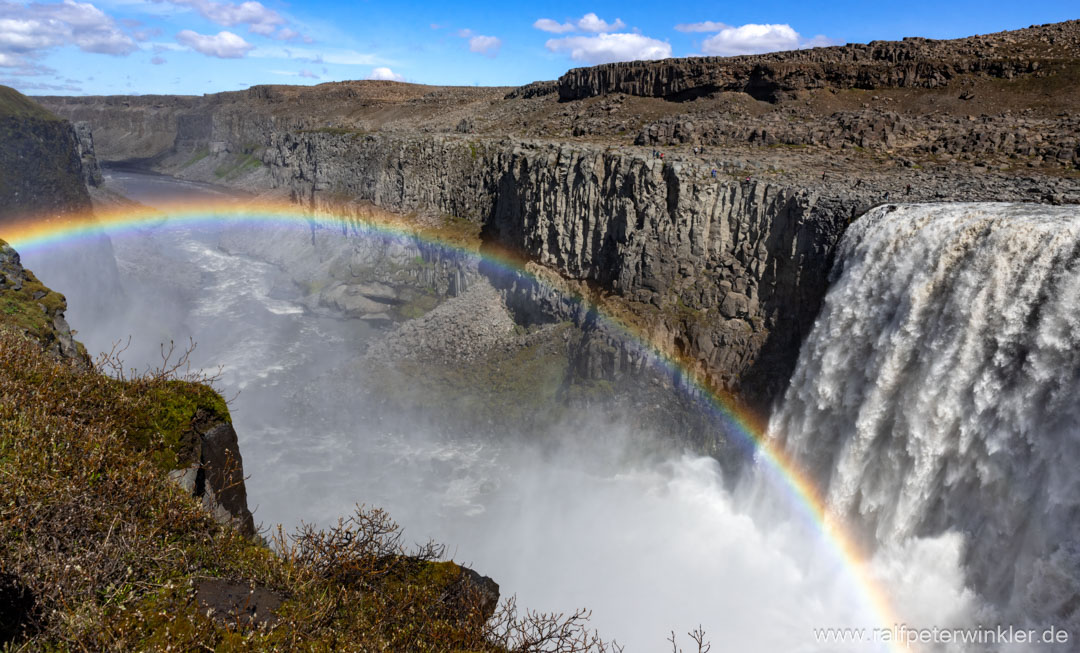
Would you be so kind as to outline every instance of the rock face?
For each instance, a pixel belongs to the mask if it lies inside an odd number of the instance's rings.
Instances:
[[[81,147],[77,133],[70,123],[57,117],[12,89],[0,85],[0,222],[47,214],[52,215],[88,212],[90,208],[90,198],[84,182],[83,156],[85,152]]]
[[[88,187],[98,187],[102,185],[103,179],[95,151],[92,132],[89,123],[83,122],[73,123],[77,151],[82,164],[84,180]]]
[[[341,199],[371,203],[386,210],[457,216],[482,224],[484,239],[558,273],[561,277],[596,287],[627,304],[646,338],[675,354],[718,387],[734,392],[758,407],[767,408],[786,383],[801,343],[819,309],[836,243],[849,221],[889,195],[869,186],[858,188],[843,179],[830,183],[711,176],[707,161],[682,155],[660,160],[644,149],[612,149],[594,145],[387,132],[372,133],[278,129],[267,116],[253,113],[241,124],[231,110],[196,133],[181,128],[175,140],[195,145],[201,136],[237,149],[262,129],[259,153],[271,188],[314,210]],[[1024,199],[1024,186],[1013,181],[938,178],[922,173],[919,197],[944,195],[974,199]],[[641,357],[611,334],[593,338],[582,373],[605,378],[627,373],[641,366]],[[558,319],[585,319],[578,312]]]
[[[243,534],[250,536],[255,534],[253,516],[248,507],[242,457],[240,453],[236,433],[231,424],[205,415],[197,415],[191,425],[192,447],[188,466],[170,472],[170,476],[185,490],[201,500],[204,506],[219,522],[233,525]]]
[[[738,57],[708,57],[611,64],[571,70],[559,79],[559,98],[565,101],[616,93],[684,101],[720,91],[744,92],[758,100],[773,102],[801,91],[828,87],[869,89],[914,87],[936,88],[962,75],[979,75],[1008,79],[1045,70],[1059,59],[1074,58],[1080,47],[1080,20],[1010,32],[946,41],[912,38],[897,42],[880,42]],[[1018,55],[1015,45],[1018,40],[1037,40],[1048,47]]]

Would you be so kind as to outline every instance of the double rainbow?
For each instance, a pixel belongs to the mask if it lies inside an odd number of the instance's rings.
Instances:
[[[313,228],[315,223],[339,223],[343,229],[361,235],[407,239],[477,257],[498,269],[525,276],[541,284],[549,285],[547,281],[526,269],[522,260],[509,253],[471,247],[437,232],[386,213],[373,213],[362,218],[330,212],[313,213],[289,203],[223,201],[218,203],[187,203],[156,210],[141,206],[87,215],[50,216],[0,225],[0,237],[17,250],[28,251],[45,249],[103,235],[120,235],[156,226],[202,226],[283,224]],[[671,374],[682,377],[714,414],[730,427],[729,431],[752,450],[758,465],[814,525],[837,556],[878,622],[878,627],[891,629],[899,621],[894,616],[887,596],[868,571],[868,563],[841,523],[832,516],[819,489],[800,467],[767,433],[767,424],[739,404],[734,397],[712,383],[688,360],[657,345],[641,329],[597,306],[593,306],[599,318],[638,347]],[[906,650],[900,642],[893,642],[887,647],[897,651]]]

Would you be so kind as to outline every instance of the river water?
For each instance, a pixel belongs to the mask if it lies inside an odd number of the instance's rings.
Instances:
[[[111,249],[97,242],[95,254],[72,255],[76,245],[25,254],[26,265],[69,297],[69,320],[92,353],[132,337],[123,358],[141,370],[160,362],[160,343],[196,341],[195,364],[206,369],[223,368],[218,388],[228,397],[243,456],[250,504],[262,525],[330,524],[362,503],[386,508],[405,529],[406,540],[445,542],[449,556],[499,581],[504,598],[515,593],[522,607],[559,612],[591,607],[594,627],[636,652],[667,648],[668,632],[685,633],[701,624],[717,650],[774,652],[887,649],[884,644],[844,646],[815,640],[814,628],[882,625],[883,616],[869,605],[864,586],[867,578],[888,588],[894,612],[911,623],[963,624],[976,617],[977,606],[960,570],[961,544],[947,534],[893,547],[856,572],[789,498],[760,499],[770,488],[728,491],[716,461],[688,452],[660,460],[635,457],[636,445],[649,436],[630,424],[598,420],[562,433],[559,446],[535,447],[514,433],[502,440],[432,433],[400,414],[391,419],[359,399],[313,409],[310,397],[341,393],[340,384],[363,365],[363,352],[389,328],[308,310],[287,274],[273,265],[223,250],[218,229],[166,224],[111,234]],[[133,199],[153,207],[176,198],[233,198],[225,189],[125,170],[108,170],[108,184]]]

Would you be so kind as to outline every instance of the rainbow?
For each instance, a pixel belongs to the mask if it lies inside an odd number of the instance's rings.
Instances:
[[[501,270],[520,275],[550,287],[550,282],[525,267],[524,260],[510,252],[479,247],[479,241],[467,242],[398,215],[372,210],[354,216],[335,211],[315,212],[285,202],[240,202],[227,200],[216,203],[181,203],[155,209],[143,206],[85,215],[50,216],[0,225],[0,238],[19,251],[39,250],[104,235],[122,235],[157,226],[201,226],[282,224],[309,227],[337,222],[345,230],[365,237],[402,238],[474,256]],[[879,628],[891,629],[901,621],[894,616],[888,597],[870,574],[865,557],[842,523],[832,515],[818,487],[767,432],[767,424],[743,406],[729,393],[711,383],[690,361],[655,344],[642,330],[583,297],[576,298],[589,303],[598,318],[640,349],[667,372],[683,380],[753,453],[760,470],[789,495],[836,555],[877,620]],[[901,642],[883,643],[892,651],[911,651]]]

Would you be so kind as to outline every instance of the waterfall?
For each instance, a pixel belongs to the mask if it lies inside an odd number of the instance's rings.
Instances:
[[[851,225],[841,244],[825,304],[803,348],[791,385],[770,424],[770,434],[820,482],[832,510],[856,526],[873,546],[883,546],[953,532],[963,536],[966,582],[1005,617],[1072,627],[1073,637],[1080,636],[1080,280],[1080,212],[1079,208],[1013,204],[927,204],[878,207]]]

